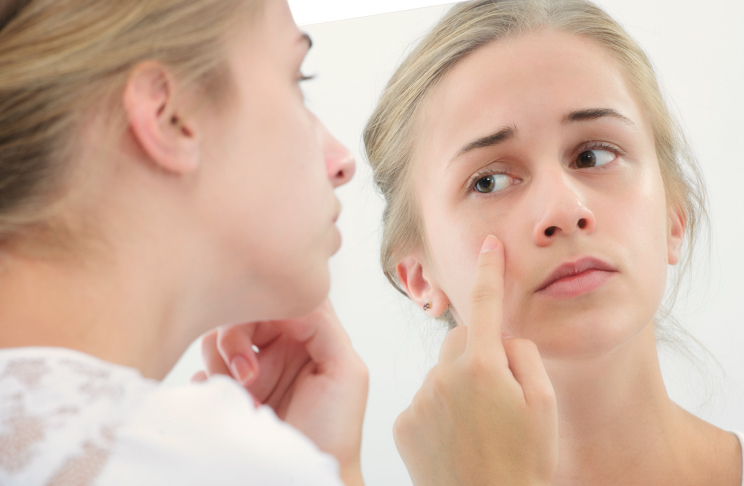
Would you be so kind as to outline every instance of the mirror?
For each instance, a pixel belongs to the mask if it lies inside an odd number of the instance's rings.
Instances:
[[[662,366],[670,395],[677,403],[723,429],[744,431],[744,332],[740,302],[744,296],[744,253],[739,249],[744,239],[744,208],[740,185],[744,178],[744,152],[738,143],[744,131],[744,32],[741,28],[744,5],[716,1],[688,8],[661,0],[603,0],[598,3],[623,24],[652,58],[667,96],[680,119],[702,167],[707,183],[712,238],[709,253],[702,238],[689,292],[680,294],[673,314],[718,360],[720,367],[694,344],[686,345],[696,358],[687,360],[683,351],[661,345]],[[429,367],[435,363],[443,333],[443,324],[423,318],[423,313],[391,287],[379,268],[380,220],[383,202],[372,187],[371,172],[362,155],[361,131],[390,75],[414,43],[448,10],[448,5],[304,26],[315,45],[305,64],[304,73],[317,75],[316,80],[303,85],[307,103],[334,135],[357,155],[357,172],[353,181],[337,192],[344,207],[338,224],[344,239],[340,252],[331,260],[332,282],[331,299],[355,346],[370,370],[371,382],[362,453],[363,471],[368,484],[406,485],[411,483],[394,446],[391,430],[397,414],[408,406]],[[192,346],[165,383],[183,383],[201,365],[198,347]]]

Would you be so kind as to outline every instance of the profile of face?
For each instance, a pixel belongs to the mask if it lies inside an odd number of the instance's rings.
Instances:
[[[548,29],[492,42],[464,58],[429,92],[417,125],[412,186],[422,214],[427,251],[420,249],[398,264],[398,273],[411,298],[421,305],[431,301],[434,316],[444,311],[448,303],[459,325],[470,322],[470,297],[479,250],[486,236],[492,233],[504,243],[504,334],[535,341],[543,357],[590,356],[617,348],[650,325],[663,297],[668,265],[677,262],[684,231],[684,216],[668,207],[650,124],[617,62],[606,50],[585,38]],[[568,269],[568,275],[553,273]]]
[[[340,235],[335,225],[341,206],[332,191],[352,178],[355,167],[353,157],[325,128],[305,106],[300,84],[303,79],[301,64],[311,45],[311,40],[297,29],[285,0],[269,0],[248,20],[242,34],[230,46],[229,64],[233,85],[227,107],[216,111],[204,128],[204,144],[201,155],[208,163],[202,179],[203,194],[199,217],[207,232],[215,237],[221,254],[218,266],[230,277],[224,281],[224,291],[238,307],[250,301],[259,318],[274,319],[298,316],[318,306],[329,290],[328,258],[340,247]],[[252,288],[250,296],[240,295],[247,288]]]

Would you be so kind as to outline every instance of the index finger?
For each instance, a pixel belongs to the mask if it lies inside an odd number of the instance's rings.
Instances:
[[[491,352],[495,349],[500,349],[503,355],[502,335],[504,278],[504,246],[494,235],[488,235],[484,242],[477,261],[475,281],[471,294],[471,317],[468,326],[468,337],[466,349],[471,351],[486,348]]]

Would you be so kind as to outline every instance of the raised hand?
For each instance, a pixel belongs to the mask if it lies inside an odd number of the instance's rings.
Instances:
[[[223,374],[231,376],[245,386],[257,402],[271,406],[279,417],[305,434],[322,450],[335,456],[341,465],[341,477],[348,484],[362,484],[360,466],[361,432],[368,390],[368,376],[366,367],[352,348],[349,338],[337,318],[328,300],[322,306],[308,316],[296,319],[224,326],[206,335],[202,342],[202,351],[208,375]],[[200,372],[193,378],[198,381],[206,378],[206,373]]]
[[[489,235],[485,240],[478,259],[475,282],[471,295],[471,322],[453,329],[447,334],[441,348],[438,363],[428,374],[409,408],[402,412],[395,423],[394,434],[397,447],[415,485],[485,486],[546,485],[551,483],[557,463],[557,419],[555,395],[536,346],[530,341],[522,339],[502,339],[504,250],[498,238]]]

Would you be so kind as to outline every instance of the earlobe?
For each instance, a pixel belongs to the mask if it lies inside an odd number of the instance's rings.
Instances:
[[[158,167],[170,173],[183,174],[191,172],[197,168],[199,160],[199,148],[195,130],[182,117],[186,110],[183,99],[175,97],[176,81],[164,67],[156,62],[149,61],[139,64],[134,68],[126,85],[123,95],[123,104],[132,134],[141,148]]]
[[[679,262],[683,242],[687,224],[687,211],[681,206],[677,206],[669,209],[667,238],[668,246],[668,264],[674,265]]]
[[[411,299],[415,303],[429,315],[436,317],[442,314],[448,307],[450,303],[446,295],[437,285],[435,281],[429,277],[421,263],[414,256],[408,256],[396,266],[396,272],[400,283],[402,287]]]

